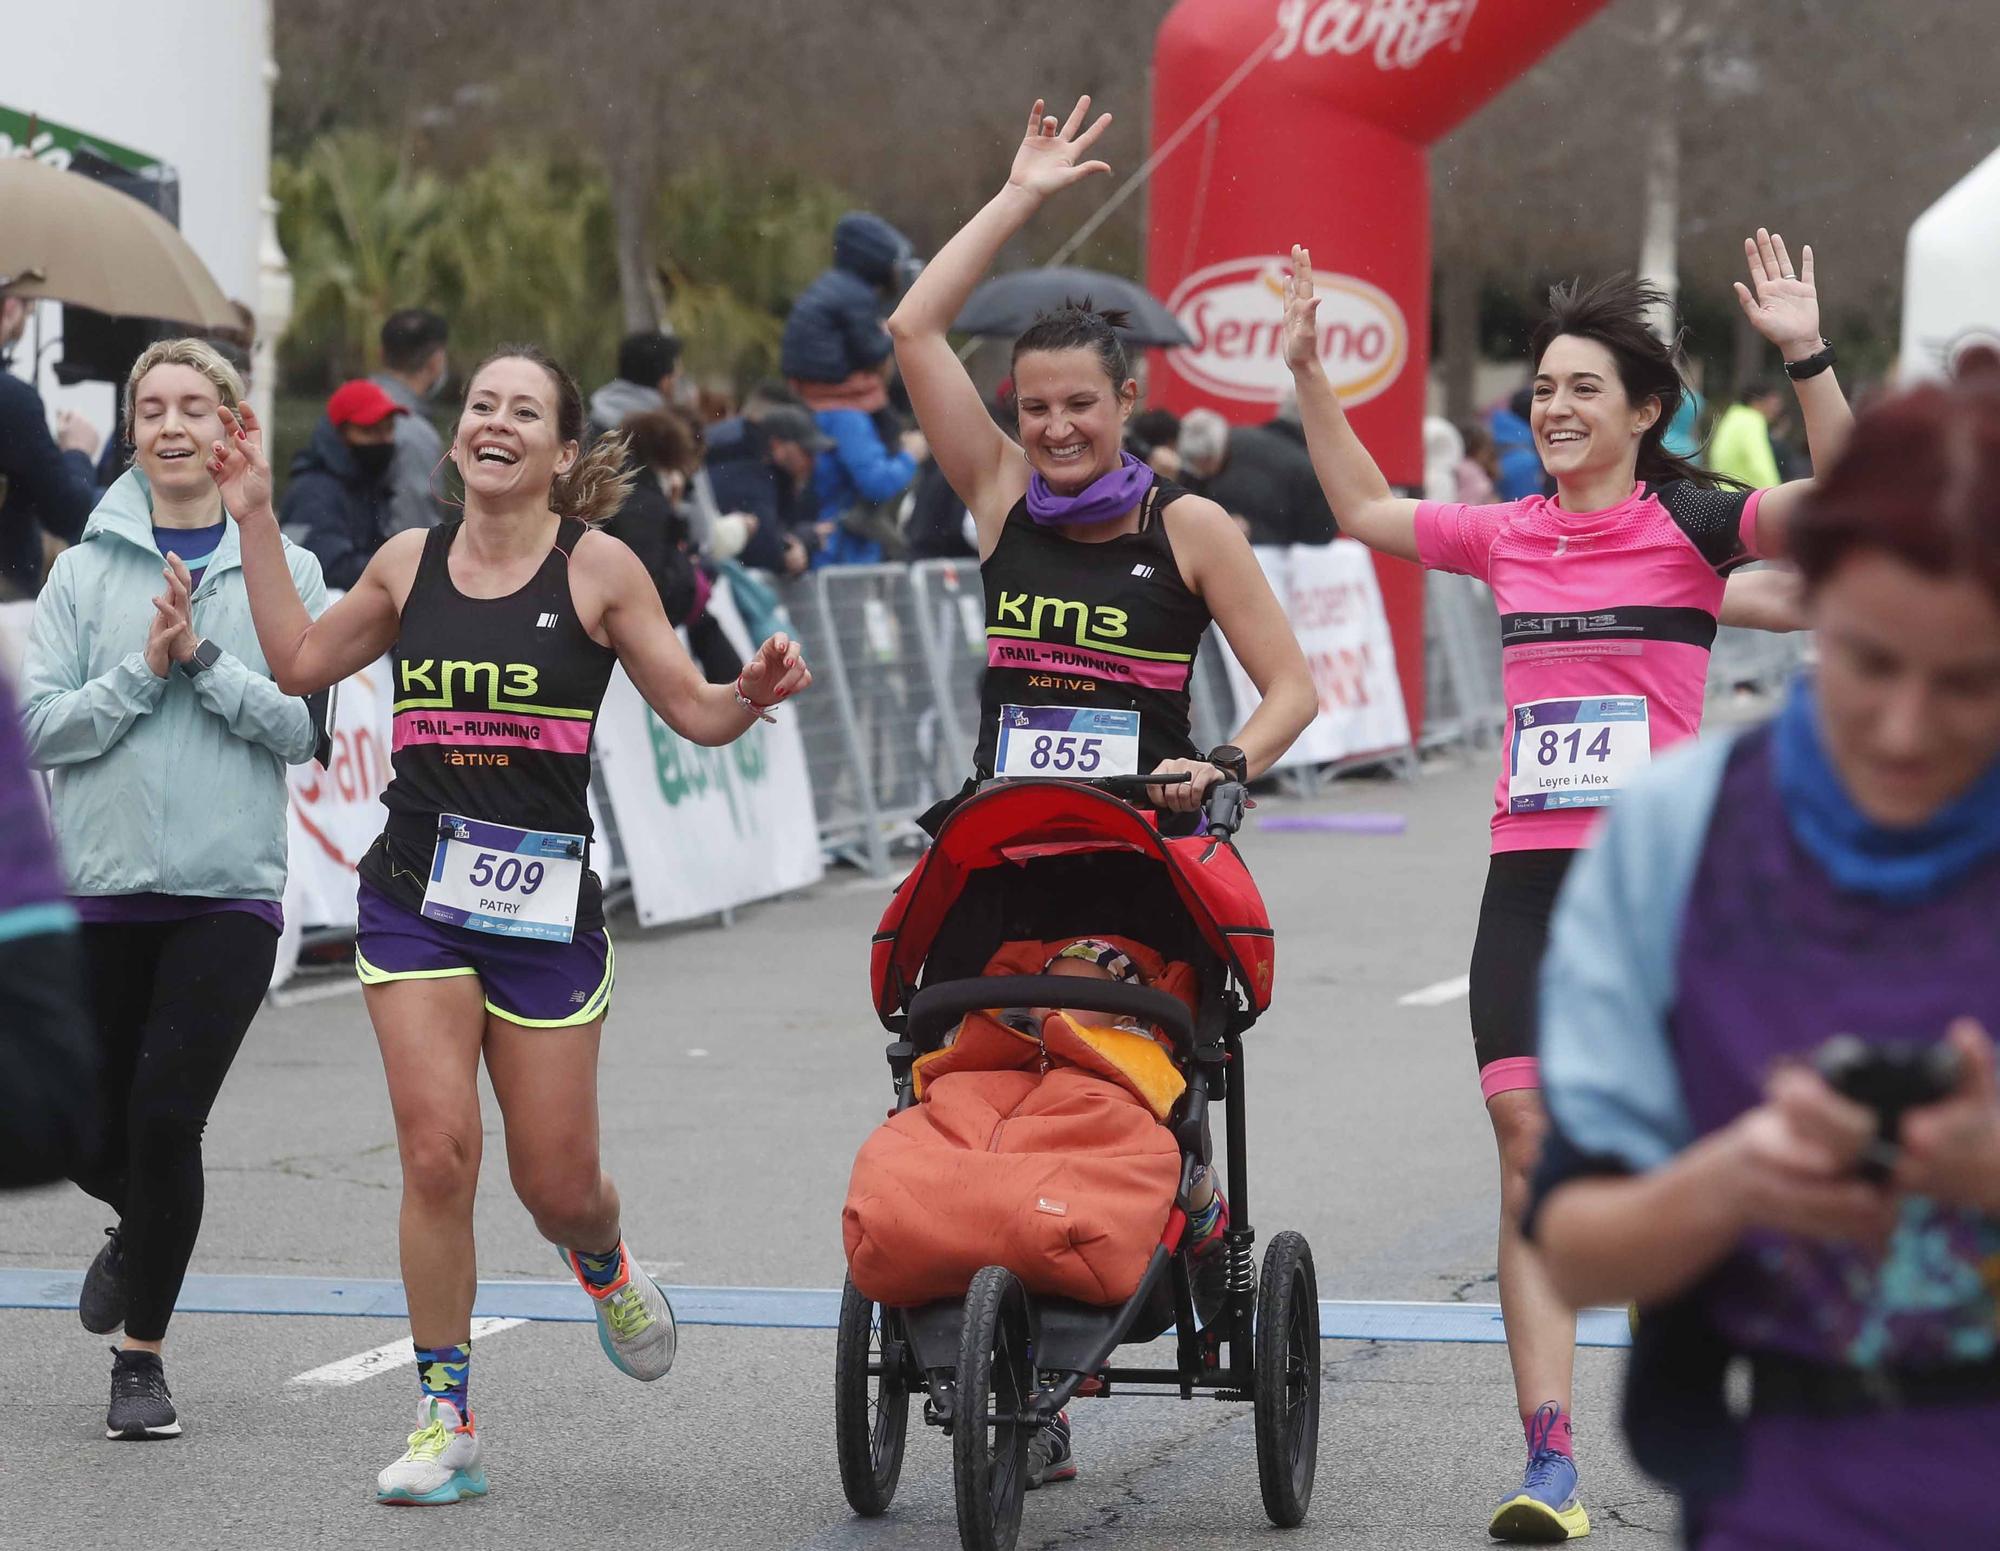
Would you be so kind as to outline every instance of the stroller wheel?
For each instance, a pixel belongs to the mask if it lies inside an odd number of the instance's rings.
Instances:
[[[1320,1339],[1316,1279],[1309,1245],[1299,1233],[1288,1231],[1275,1235],[1265,1255],[1256,1304],[1254,1420],[1260,1485],[1267,1516],[1279,1527],[1296,1527],[1307,1515],[1315,1476],[1320,1400]]]
[[[954,1406],[953,1446],[956,1510],[964,1551],[1011,1551],[1019,1531],[1026,1480],[1028,1447],[1036,1428],[1030,1408],[1036,1385],[1025,1293],[1015,1276],[1003,1267],[987,1266],[977,1274],[966,1296]]]
[[[905,1448],[909,1397],[907,1344],[899,1316],[864,1297],[849,1280],[844,1285],[837,1339],[835,1374],[835,1428],[837,1453],[844,1493],[854,1511],[864,1516],[877,1516],[887,1510],[897,1487]]]

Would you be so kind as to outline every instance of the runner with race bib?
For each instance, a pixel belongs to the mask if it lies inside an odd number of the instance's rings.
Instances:
[[[1734,486],[1665,451],[1661,441],[1686,393],[1675,350],[1650,331],[1645,318],[1665,298],[1628,279],[1557,288],[1532,342],[1534,442],[1558,494],[1481,507],[1398,498],[1347,422],[1318,356],[1311,256],[1295,247],[1285,309],[1285,345],[1316,470],[1344,534],[1385,553],[1487,582],[1501,617],[1506,726],[1494,805],[1491,860],[1470,967],[1471,1016],[1481,1087],[1499,1148],[1502,1190],[1498,1286],[1529,1458],[1524,1478],[1491,1515],[1488,1532],[1497,1540],[1552,1541],[1589,1533],[1569,1438],[1575,1320],[1520,1237],[1518,1226],[1543,1129],[1534,1050],[1535,990],[1553,906],[1567,868],[1604,811],[1661,750],[1695,735],[1702,717],[1709,652],[1719,622],[1780,629],[1798,628],[1795,579],[1769,571],[1724,579],[1743,563],[1786,554],[1786,529],[1808,482],[1757,491]],[[1735,287],[1749,321],[1785,353],[1816,462],[1832,458],[1851,421],[1820,327],[1810,248],[1796,274],[1781,238],[1761,231],[1745,244],[1752,285]]]
[[[391,537],[351,591],[313,622],[285,572],[258,423],[246,404],[213,448],[209,467],[238,523],[256,631],[280,686],[295,694],[335,683],[391,651],[395,698],[388,826],[361,863],[356,958],[387,1074],[403,1171],[400,1250],[421,1392],[416,1433],[376,1483],[380,1502],[451,1503],[488,1490],[467,1392],[476,1273],[472,1225],[483,1132],[476,1076],[483,1057],[504,1121],[509,1170],[518,1195],[592,1301],[602,1350],[624,1374],[648,1382],[666,1374],[677,1348],[672,1308],[622,1240],[618,1194],[599,1163],[596,1063],[616,965],[604,923],[587,800],[593,724],[614,666],[622,664],[645,699],[680,736],[708,746],[730,742],[811,681],[796,645],[775,634],[730,687],[705,684],[667,620],[652,578],[629,548],[590,526],[619,508],[630,484],[623,436],[606,437],[580,456],[585,414],[575,381],[537,349],[510,346],[475,370],[449,452],[466,486],[464,519]]]
[[[928,264],[887,323],[913,406],[939,466],[975,519],[984,591],[987,653],[972,777],[965,791],[992,777],[1186,774],[1187,783],[1151,789],[1165,828],[1191,828],[1208,787],[1225,774],[1259,776],[1298,737],[1317,708],[1310,672],[1279,604],[1241,533],[1218,505],[1171,485],[1122,449],[1123,430],[1139,394],[1117,329],[1124,315],[1095,311],[1084,297],[1038,318],[1013,344],[1014,440],[996,424],[946,337],[952,322],[1005,243],[1028,223],[1045,199],[1109,167],[1084,158],[1111,119],[1090,120],[1085,97],[1062,126],[1036,102],[1006,185]],[[1230,743],[1203,755],[1191,737],[1189,685],[1201,639],[1212,621],[1219,626],[1264,699]],[[963,792],[932,809],[919,822],[933,831]]]
[[[1163,831],[1192,830],[1208,788],[1227,773],[1240,781],[1267,770],[1309,724],[1317,701],[1307,663],[1272,589],[1239,529],[1219,505],[1166,483],[1122,449],[1124,429],[1139,396],[1117,328],[1123,315],[1094,311],[1084,298],[1037,318],[1012,347],[1015,441],[995,423],[946,336],[954,319],[1001,249],[1051,195],[1109,167],[1083,158],[1111,121],[1107,113],[1091,123],[1085,96],[1062,126],[1036,101],[1006,185],[926,266],[887,323],[913,407],[938,465],[975,520],[986,607],[987,668],[982,678],[974,774],[965,789],[918,820],[933,834],[955,804],[986,778],[1185,773],[1186,783],[1149,788]],[[1264,698],[1232,742],[1201,754],[1191,737],[1189,684],[1200,640],[1213,620]],[[1067,1416],[1037,1432],[1028,1451],[1028,1486],[1075,1478]],[[1215,1210],[1215,1195],[1184,1210]]]

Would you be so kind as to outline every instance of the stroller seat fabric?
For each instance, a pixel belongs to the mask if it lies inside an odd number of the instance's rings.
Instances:
[[[946,1045],[920,1059],[915,1075],[919,1102],[876,1129],[856,1158],[842,1222],[850,1274],[864,1296],[892,1307],[962,1296],[979,1268],[996,1263],[1013,1271],[1031,1293],[1111,1306],[1132,1296],[1165,1229],[1181,1171],[1179,1149],[1162,1122],[1186,1085],[1168,1052],[1155,1040],[1058,1013],[1045,1019],[1040,1041],[983,1012],[969,1015]],[[1158,988],[1191,998],[1195,976],[1185,965],[1164,965],[1148,949],[1124,942]],[[1048,943],[1009,943],[994,958],[988,973],[1036,973],[1052,951]]]

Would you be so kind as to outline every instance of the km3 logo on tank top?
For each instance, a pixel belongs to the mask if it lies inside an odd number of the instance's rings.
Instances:
[[[451,581],[447,557],[461,522],[443,523],[429,534],[403,614],[394,656],[393,779],[384,799],[393,813],[466,815],[491,822],[576,834],[589,833],[587,794],[594,723],[616,656],[589,637],[576,615],[569,589],[569,553],[584,530],[580,523],[565,519],[549,554],[526,586],[498,598],[468,598]]]
[[[1157,483],[1146,499],[1140,531],[1101,541],[1078,540],[1035,525],[1022,502],[1010,513],[998,543],[981,568],[986,602],[987,671],[982,682],[981,723],[975,762],[982,776],[995,773],[1004,708],[1060,707],[1084,714],[1074,725],[1098,730],[1099,712],[1138,713],[1137,753],[1140,769],[1150,769],[1162,759],[1193,757],[1188,720],[1188,684],[1209,612],[1182,580],[1160,513],[1181,491]]]

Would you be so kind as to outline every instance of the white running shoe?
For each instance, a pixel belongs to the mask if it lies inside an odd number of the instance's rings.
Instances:
[[[407,1452],[378,1475],[377,1502],[395,1505],[440,1505],[486,1494],[488,1488],[472,1414],[468,1411],[462,1421],[450,1402],[426,1395],[419,1404],[418,1430],[409,1436]]]
[[[615,1366],[625,1374],[646,1383],[662,1378],[672,1366],[677,1348],[677,1330],[670,1303],[650,1274],[637,1264],[622,1241],[619,1246],[620,1262],[617,1276],[608,1287],[600,1288],[587,1281],[575,1252],[559,1249],[562,1259],[594,1302],[601,1347]]]

